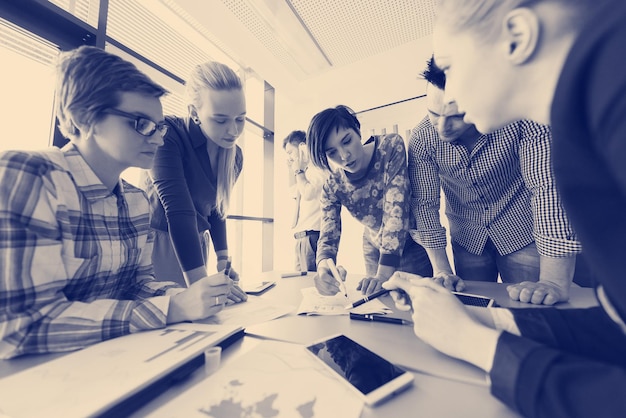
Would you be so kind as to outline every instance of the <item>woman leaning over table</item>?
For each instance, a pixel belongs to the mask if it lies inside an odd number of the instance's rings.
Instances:
[[[226,216],[232,189],[242,169],[243,157],[241,149],[236,143],[244,127],[246,112],[246,103],[241,80],[231,68],[218,62],[211,61],[195,66],[186,84],[188,100],[188,117],[167,116],[168,133],[164,139],[164,144],[156,154],[153,167],[145,178],[145,187],[151,203],[152,214],[151,225],[155,232],[153,262],[157,279],[177,280],[181,285],[190,285],[206,274],[206,250],[202,232],[209,230],[214,249],[217,257],[217,270],[222,271],[226,267],[228,256],[226,225]],[[230,298],[235,301],[245,300],[246,296],[238,287],[234,286]],[[238,275],[231,267],[230,274],[231,279],[238,281]]]
[[[320,197],[322,216],[316,261],[317,265],[316,287],[321,294],[334,296],[339,290],[338,284],[328,268],[328,259],[335,261],[341,235],[341,209],[343,205],[364,226],[363,241],[366,275],[360,282],[357,289],[368,295],[380,289],[382,284],[397,270],[432,276],[432,268],[425,250],[408,235],[411,220],[407,160],[404,141],[398,134],[372,136],[362,144],[361,140],[360,123],[350,108],[342,105],[319,112],[312,118],[307,134],[307,142],[312,164],[329,173]]]
[[[421,340],[448,355],[474,364],[489,374],[491,394],[525,417],[626,417],[626,279],[624,272],[624,255],[626,251],[626,164],[626,71],[626,56],[623,52],[626,41],[626,2],[618,0],[439,0],[433,37],[436,64],[446,72],[446,94],[481,132],[490,132],[519,119],[533,119],[540,123],[550,123],[553,133],[552,154],[556,183],[566,211],[581,242],[597,281],[596,292],[600,306],[575,309],[514,309],[465,307],[449,291],[430,280],[402,274],[392,277],[384,286],[389,289],[400,288],[405,292],[391,292],[401,308],[413,307],[414,331]]]

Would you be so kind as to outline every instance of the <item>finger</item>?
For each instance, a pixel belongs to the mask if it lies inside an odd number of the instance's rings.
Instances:
[[[357,286],[357,290],[361,290],[363,283],[363,281],[366,279],[361,279],[358,284]]]
[[[527,303],[529,303],[531,300],[533,292],[533,290],[529,288],[523,288],[520,292],[520,301]]]
[[[343,281],[345,281],[347,276],[347,271],[344,267],[340,265],[341,266],[337,266],[337,269],[340,274],[341,277]]]
[[[435,283],[441,286],[443,286],[444,280],[444,278],[439,276],[437,277],[433,277],[432,280]]]
[[[559,299],[557,295],[552,292],[548,292],[543,301],[543,304],[546,305],[553,305],[559,301]]]
[[[388,281],[382,284],[382,287],[389,290],[399,289],[407,292],[412,286],[411,282],[406,278],[402,272],[395,272]]]
[[[517,285],[509,285],[511,286],[507,286],[507,291],[509,295],[510,299],[518,301],[520,300],[520,287]]]
[[[334,295],[339,292],[339,286],[338,288],[337,283],[334,279],[330,283],[326,281],[318,275],[314,280],[317,289],[320,294],[326,296],[330,296]]]
[[[455,290],[458,292],[464,291],[466,288],[465,282],[460,278],[458,278],[458,280],[456,283]]]
[[[530,301],[533,304],[539,305],[544,303],[544,299],[545,299],[547,293],[548,293],[546,289],[540,288],[536,288],[532,293],[532,295]]]
[[[225,285],[231,283],[231,281],[227,276],[222,273],[224,272],[220,272],[207,277],[206,279],[206,283],[211,286],[216,286]]]
[[[247,300],[247,294],[242,290],[238,286],[234,285],[231,290],[230,295],[231,295],[239,301],[243,301]]]
[[[376,280],[370,280],[366,289],[364,293],[367,295],[374,293],[377,289],[378,285],[378,281]]]

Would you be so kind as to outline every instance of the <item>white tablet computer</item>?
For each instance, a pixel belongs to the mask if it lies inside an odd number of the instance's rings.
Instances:
[[[413,375],[367,349],[344,335],[334,335],[307,346],[306,350],[322,362],[344,382],[350,386],[368,405],[374,405],[385,400],[407,388],[413,381]]]

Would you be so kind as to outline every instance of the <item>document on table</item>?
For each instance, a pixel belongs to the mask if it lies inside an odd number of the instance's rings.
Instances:
[[[161,417],[217,417],[221,418],[250,417],[332,417],[355,418],[360,417],[364,404],[350,389],[346,384],[341,382],[300,345],[271,341],[263,341],[251,350],[230,362],[226,362],[221,369],[148,416],[152,418]]]
[[[296,314],[319,315],[348,315],[350,312],[362,314],[384,314],[393,312],[390,308],[377,299],[372,300],[353,309],[345,309],[346,306],[363,297],[360,291],[348,291],[348,299],[340,293],[333,296],[324,296],[320,294],[315,287],[310,287],[301,290],[303,298]]]
[[[140,332],[108,340],[71,353],[7,377],[0,380],[0,413],[13,417],[80,417],[101,415],[146,387],[176,371],[200,355],[208,347],[216,344],[243,329],[239,327],[183,323],[160,329]]]
[[[293,311],[296,306],[288,305],[278,305],[267,301],[257,296],[248,296],[248,301],[226,306],[222,311],[206,319],[195,321],[195,323],[229,325],[234,325],[244,327],[272,320],[285,315]]]

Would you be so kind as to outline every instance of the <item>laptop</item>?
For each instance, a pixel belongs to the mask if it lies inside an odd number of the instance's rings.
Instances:
[[[207,347],[218,345],[225,347],[243,336],[243,327],[234,326],[181,323],[161,329],[141,332],[105,341],[71,353],[12,375],[0,380],[0,413],[12,417],[51,416],[74,417],[97,416],[118,416],[127,415],[149,400],[166,390],[173,382],[187,375],[204,363],[204,351]]]

